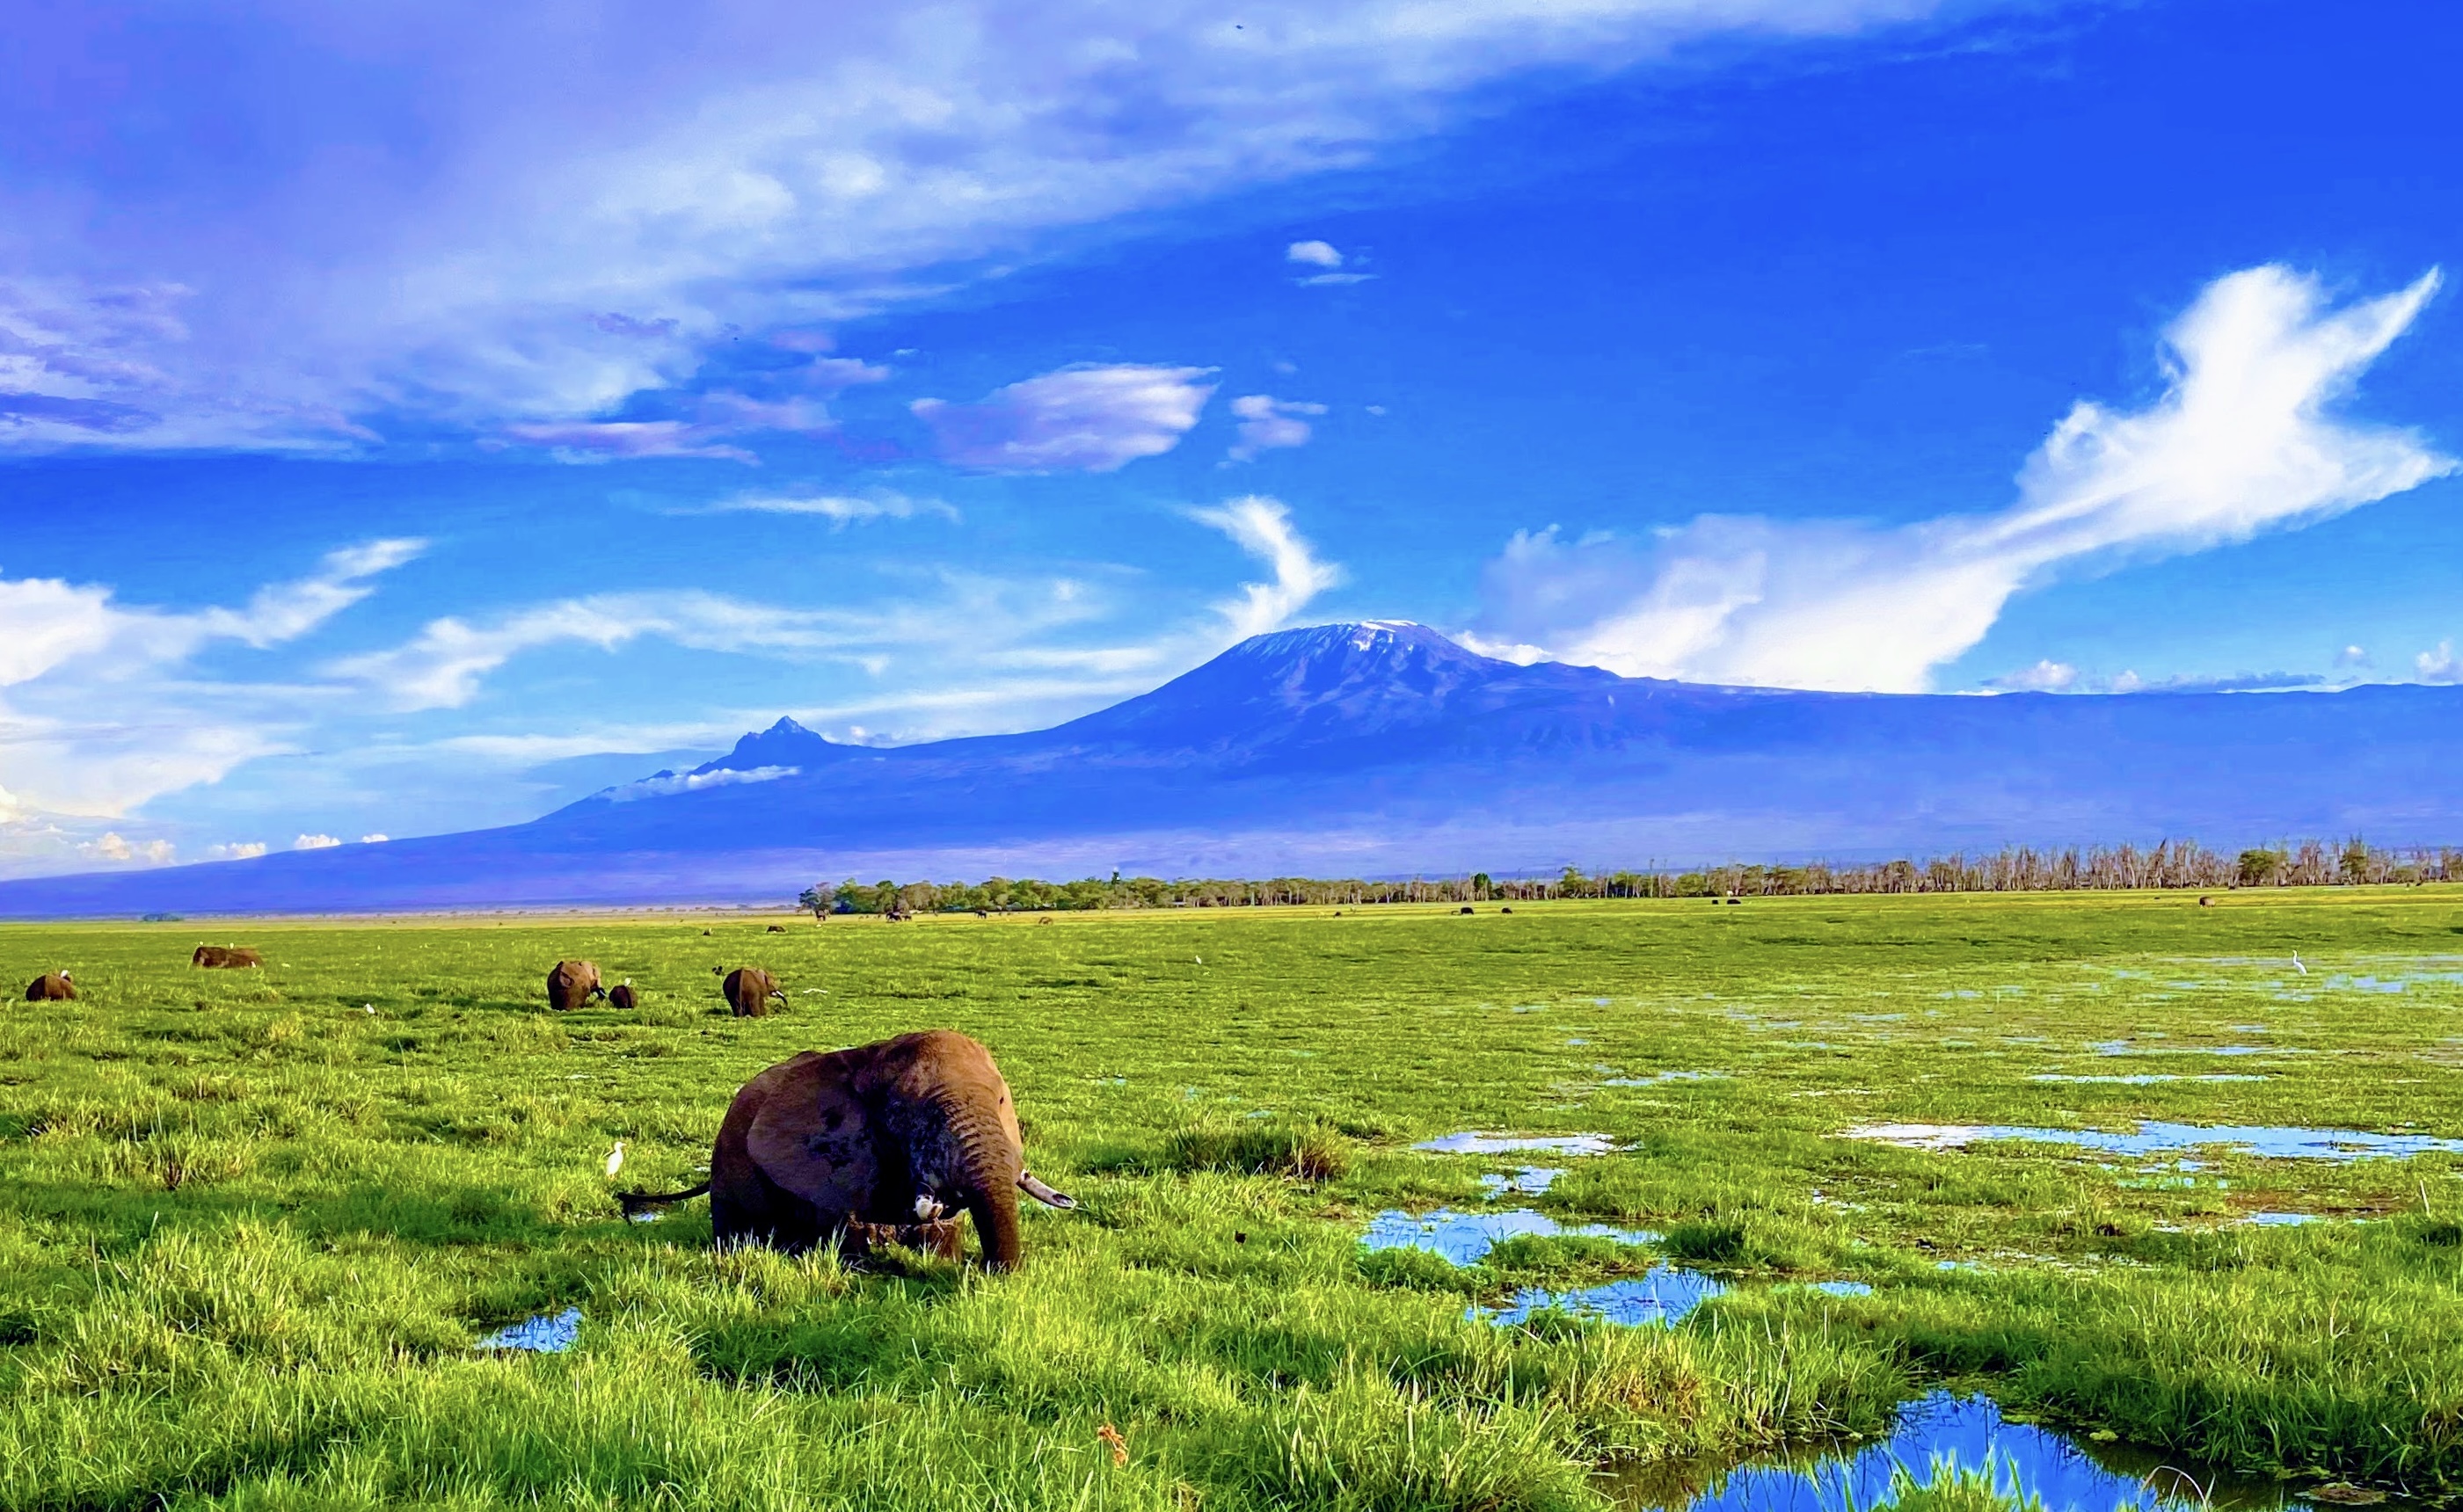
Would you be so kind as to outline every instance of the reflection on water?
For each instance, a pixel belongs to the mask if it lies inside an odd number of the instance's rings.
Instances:
[[[1526,1152],[1541,1152],[1568,1156],[1589,1156],[1608,1153],[1614,1146],[1608,1135],[1594,1134],[1540,1136],[1505,1134],[1481,1132],[1463,1132],[1414,1144],[1413,1150],[1444,1154],[1501,1154]]]
[[[2200,1472],[2196,1480],[2150,1456],[2099,1446],[2093,1450],[2048,1429],[2006,1421],[1990,1398],[1937,1392],[1904,1408],[1887,1441],[1779,1459],[1657,1463],[1605,1472],[1596,1483],[1622,1508],[1691,1512],[1849,1512],[1884,1501],[1901,1467],[1921,1482],[1930,1478],[1935,1461],[1951,1461],[1971,1471],[1990,1467],[2002,1490],[2018,1498],[2039,1498],[2047,1512],[2145,1512],[2197,1503],[2211,1494],[2213,1506],[2244,1510],[2310,1505],[2272,1481],[2219,1480]]]
[[[553,1317],[542,1314],[504,1328],[478,1341],[475,1347],[480,1350],[546,1352],[563,1352],[575,1346],[583,1316],[578,1307],[570,1307]]]
[[[2208,1146],[2227,1146],[2254,1156],[2281,1158],[2310,1158],[2347,1161],[2373,1156],[2408,1156],[2430,1151],[2463,1151],[2463,1141],[2418,1134],[2386,1134],[2344,1130],[2256,1126],[2200,1126],[2143,1121],[2135,1134],[2002,1126],[1896,1124],[1864,1125],[1845,1131],[1845,1136],[1911,1148],[1943,1151],[1962,1149],[1973,1143],[1997,1140],[2063,1143],[2108,1154],[2137,1156]]]
[[[1479,1264],[1495,1244],[1519,1237],[1598,1237],[1631,1245],[1654,1244],[1661,1237],[1653,1231],[1622,1229],[1599,1224],[1562,1225],[1545,1215],[1527,1208],[1468,1214],[1441,1208],[1424,1215],[1395,1210],[1383,1211],[1372,1220],[1361,1242],[1370,1250],[1410,1248],[1429,1251],[1459,1266]]]
[[[1502,1308],[1472,1307],[1467,1315],[1503,1325],[1521,1324],[1541,1309],[1555,1309],[1578,1317],[1626,1326],[1667,1325],[1681,1320],[1704,1301],[1727,1290],[1725,1286],[1707,1275],[1664,1264],[1654,1265],[1645,1276],[1558,1292],[1537,1287],[1520,1289]]]

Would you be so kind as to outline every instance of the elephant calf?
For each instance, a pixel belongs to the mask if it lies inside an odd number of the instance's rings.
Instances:
[[[27,1001],[72,1001],[78,997],[69,972],[61,970],[43,974],[31,983],[25,995]]]
[[[1021,1258],[1016,1195],[1022,1190],[1056,1208],[1076,1204],[1027,1172],[1012,1097],[987,1048],[964,1034],[935,1029],[825,1054],[807,1051],[758,1073],[734,1098],[716,1137],[709,1180],[681,1193],[624,1193],[620,1199],[628,1215],[708,1193],[715,1239],[721,1245],[759,1242],[796,1253],[836,1240],[852,1255],[887,1237],[950,1254],[957,1238],[941,1214],[963,1208],[971,1218],[986,1266],[1011,1270]]]
[[[736,1017],[758,1017],[768,1015],[772,999],[786,1003],[787,995],[771,974],[758,968],[740,967],[725,975],[722,991]]]
[[[201,943],[192,954],[191,963],[193,968],[259,968],[263,963],[260,953],[251,947],[217,947]]]
[[[639,1004],[636,990],[628,979],[607,992],[607,999],[612,1008],[621,1011],[633,1011]]]
[[[552,1010],[568,1011],[580,1007],[592,997],[604,999],[609,995],[601,985],[599,970],[592,961],[573,960],[561,961],[548,974],[547,994]]]

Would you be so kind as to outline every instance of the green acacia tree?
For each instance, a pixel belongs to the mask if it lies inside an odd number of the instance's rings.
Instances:
[[[835,900],[836,890],[827,883],[817,883],[800,893],[796,900],[799,907],[812,912],[817,921],[823,920]]]

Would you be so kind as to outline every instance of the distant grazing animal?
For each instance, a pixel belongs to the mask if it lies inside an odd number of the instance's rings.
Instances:
[[[1730,896],[1724,899],[1726,904],[1733,906],[1740,906],[1743,899],[1736,896]]]
[[[773,923],[767,926],[766,933],[787,933],[786,927],[781,924]]]
[[[1475,913],[1475,909],[1470,905],[1464,905],[1458,911],[1460,915],[1471,915]]]
[[[2212,897],[2207,896],[2201,896],[2198,900],[2198,906],[2203,907],[2213,907],[2213,901]]]
[[[600,973],[595,963],[586,961],[569,960],[560,962],[548,974],[547,994],[552,1010],[568,1011],[580,1007],[591,998],[606,999],[609,995],[601,984]]]
[[[986,1266],[1012,1270],[1022,1257],[1016,1206],[1020,1190],[1056,1208],[1076,1205],[1024,1169],[1022,1140],[1010,1092],[986,1048],[960,1033],[935,1029],[825,1054],[808,1051],[768,1069],[744,1086],[730,1108],[715,1140],[709,1181],[676,1194],[624,1193],[620,1199],[628,1215],[708,1193],[716,1243],[760,1242],[796,1253],[838,1238],[854,1257],[887,1240],[953,1256],[958,1241],[948,1209],[963,1207],[971,1218]]]
[[[1048,915],[1037,918],[1036,923],[1039,925],[1051,925],[1056,921]]]
[[[771,974],[758,968],[741,967],[727,974],[723,983],[724,995],[737,1017],[759,1017],[768,1015],[770,1000],[775,998],[783,1004],[787,995]]]
[[[885,921],[892,922],[908,921],[912,916],[911,911],[900,904],[893,904],[884,913]]]
[[[1500,914],[1510,915],[1514,912],[1510,906],[1504,906],[1499,909]]]
[[[258,968],[264,964],[257,949],[242,947],[217,947],[201,943],[192,954],[191,962],[193,968]]]
[[[611,1007],[621,1011],[632,1011],[638,1006],[638,997],[628,979],[608,991],[607,998]]]
[[[27,1001],[73,1001],[78,996],[68,970],[59,970],[43,974],[31,983],[25,994]]]

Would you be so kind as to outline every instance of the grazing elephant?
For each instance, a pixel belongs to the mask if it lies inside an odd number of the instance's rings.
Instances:
[[[734,1098],[716,1137],[709,1180],[681,1193],[624,1193],[620,1199],[628,1215],[708,1193],[715,1239],[721,1245],[758,1242],[796,1253],[837,1239],[853,1254],[885,1237],[951,1254],[956,1236],[943,1211],[962,1208],[971,1217],[986,1266],[1006,1271],[1019,1263],[1018,1191],[1057,1208],[1076,1204],[1025,1171],[1021,1137],[1008,1089],[986,1048],[959,1032],[934,1029],[826,1054],[807,1051],[758,1073]]]
[[[770,1000],[776,999],[783,1004],[788,997],[771,974],[758,968],[740,967],[725,975],[723,992],[736,1017],[765,1017],[770,1011]]]
[[[785,925],[774,923],[766,927],[766,933],[783,934],[788,932]]]
[[[253,948],[238,947],[217,947],[200,943],[192,955],[192,968],[258,968],[263,964],[260,953]]]
[[[612,1008],[621,1011],[633,1011],[638,1005],[638,995],[628,979],[608,991],[607,999]]]
[[[567,1011],[580,1007],[592,997],[604,999],[609,996],[601,984],[599,969],[592,962],[575,960],[561,961],[548,974],[547,994],[552,1010]]]
[[[27,1001],[73,1001],[78,996],[68,970],[59,970],[43,974],[31,983],[25,994]]]

